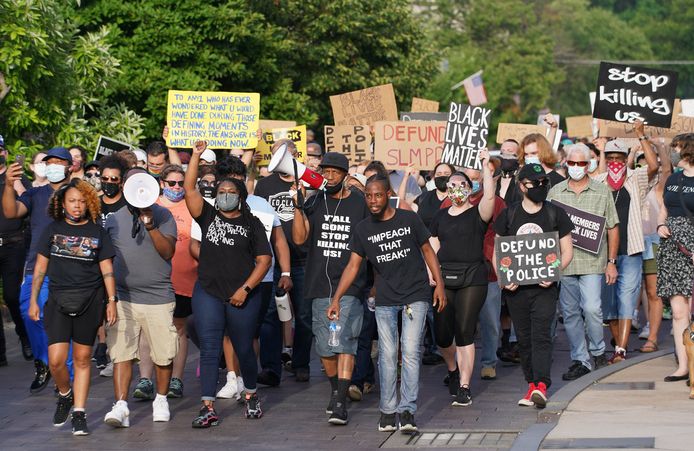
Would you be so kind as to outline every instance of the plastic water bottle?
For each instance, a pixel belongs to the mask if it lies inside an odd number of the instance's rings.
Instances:
[[[328,345],[331,347],[336,347],[340,345],[340,338],[341,325],[334,320],[329,323],[329,332],[330,332],[329,336]]]
[[[289,296],[287,292],[281,288],[277,288],[275,295],[276,306],[279,318],[281,322],[286,322],[292,320],[292,315],[291,308],[289,300]]]

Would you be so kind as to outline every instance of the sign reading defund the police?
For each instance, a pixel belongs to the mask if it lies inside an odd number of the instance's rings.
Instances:
[[[441,158],[441,162],[463,167],[481,170],[482,166],[478,158],[478,151],[486,148],[489,125],[489,121],[491,110],[481,107],[475,107],[464,104],[451,103],[448,115],[448,120],[445,133],[445,146]]]
[[[639,119],[648,125],[669,128],[672,120],[678,76],[676,72],[601,62],[600,67],[593,117],[612,121],[632,123]]]
[[[558,231],[538,234],[528,234],[515,236],[495,237],[495,249],[497,260],[497,272],[500,286],[505,286],[510,284],[527,285],[537,284],[541,282],[552,282],[559,281],[561,277],[559,242]]]

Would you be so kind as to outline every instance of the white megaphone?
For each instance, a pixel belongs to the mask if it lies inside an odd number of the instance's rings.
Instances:
[[[296,176],[307,185],[314,189],[323,189],[328,182],[321,175],[309,169],[303,164],[294,159],[287,149],[287,144],[282,144],[274,154],[271,159],[268,168],[269,172],[277,172],[292,176],[295,176],[295,164],[296,166]]]
[[[123,194],[128,204],[136,208],[147,208],[153,205],[159,197],[159,185],[154,177],[146,173],[137,173],[128,177],[123,186]]]

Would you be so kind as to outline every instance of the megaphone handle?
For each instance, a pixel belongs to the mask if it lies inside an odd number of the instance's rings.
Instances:
[[[299,209],[303,209],[304,205],[303,193],[302,193],[300,184],[300,180],[298,174],[298,170],[297,163],[295,159],[292,159],[293,166],[294,170],[295,181],[297,188],[297,206]]]

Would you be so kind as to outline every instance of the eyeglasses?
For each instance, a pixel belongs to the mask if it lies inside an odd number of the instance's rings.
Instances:
[[[173,187],[177,185],[180,187],[183,187],[184,183],[184,181],[178,181],[168,180],[164,180],[165,183],[168,184],[169,187]]]
[[[589,161],[577,161],[567,160],[566,163],[569,166],[574,166],[585,167],[589,165]]]
[[[198,186],[201,187],[212,187],[216,186],[216,182],[215,181],[201,180],[198,182]]]
[[[549,178],[542,178],[544,179],[534,180],[529,180],[522,183],[526,186],[526,188],[540,187],[545,186],[549,184]]]
[[[466,187],[468,186],[467,183],[461,182],[452,182],[448,181],[446,185],[448,188],[453,189],[457,187],[465,186]]]
[[[87,172],[86,175],[87,177],[91,178],[95,177],[99,177],[100,175],[100,173],[98,172]]]
[[[101,176],[101,181],[104,182],[113,182],[115,183],[120,182],[120,177],[116,176]]]

